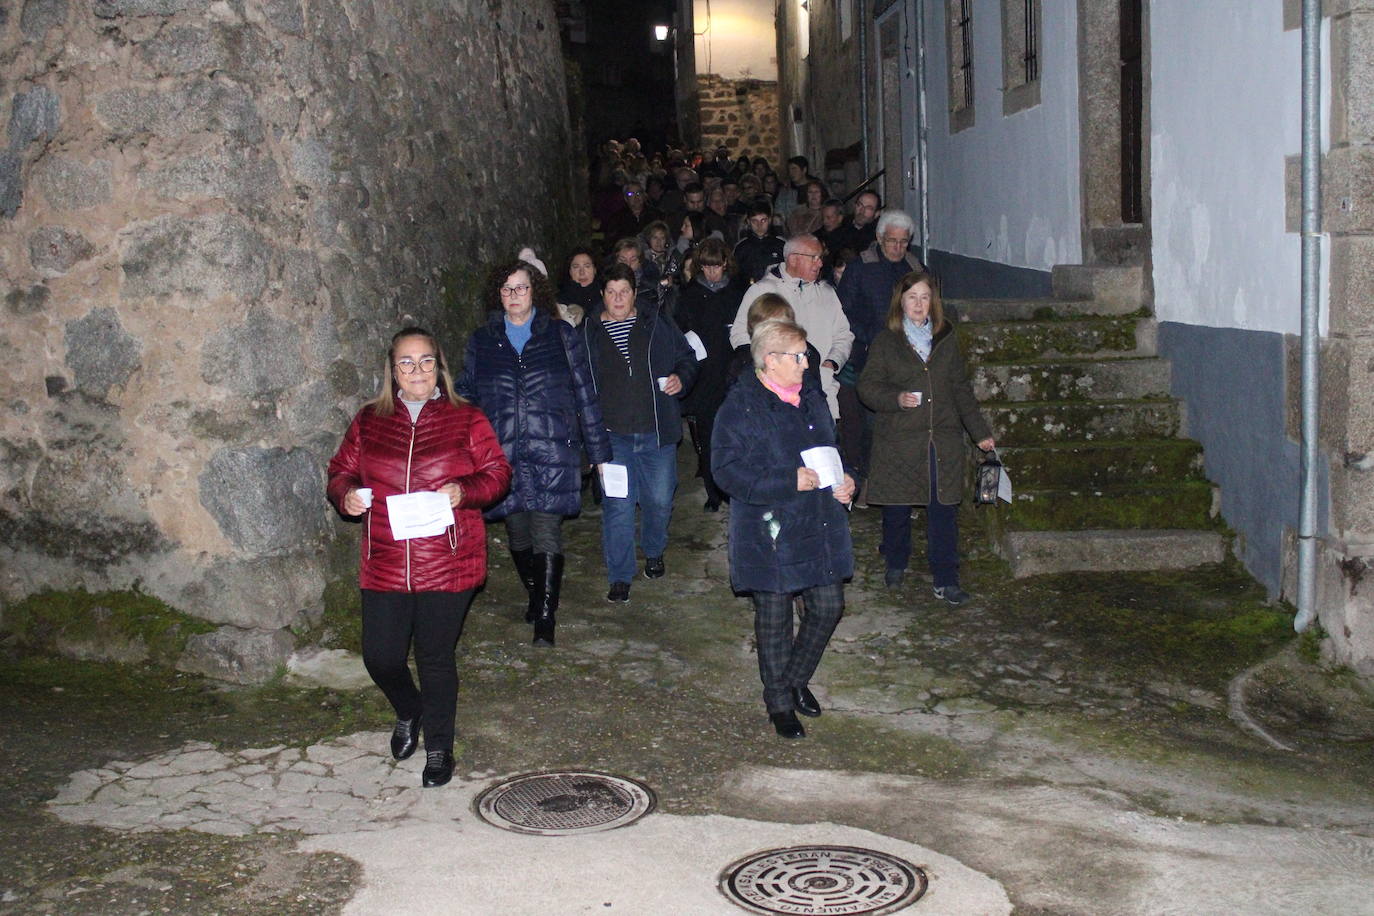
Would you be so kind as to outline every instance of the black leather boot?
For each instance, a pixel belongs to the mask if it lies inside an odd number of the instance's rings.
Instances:
[[[555,645],[554,633],[564,565],[564,556],[560,554],[542,554],[536,556],[536,568],[543,573],[540,585],[541,601],[539,612],[534,621],[533,645],[546,646],[551,647]]]
[[[534,551],[530,548],[519,550],[511,549],[511,555],[519,578],[530,598],[527,608],[525,618],[526,622],[532,622],[537,613],[537,605],[534,599]]]

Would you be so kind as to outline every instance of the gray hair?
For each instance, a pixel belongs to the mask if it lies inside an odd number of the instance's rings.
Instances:
[[[914,235],[915,230],[913,218],[904,211],[899,209],[885,209],[878,218],[875,230],[876,236],[882,236],[887,228],[893,228],[906,231],[910,235]]]
[[[756,371],[764,368],[766,355],[770,352],[776,352],[778,347],[785,341],[799,341],[805,343],[808,338],[805,329],[795,322],[775,318],[763,321],[754,328],[750,344],[752,361]]]
[[[814,235],[808,233],[793,236],[788,239],[784,246],[783,255],[785,259],[795,254],[802,245],[813,245],[823,250],[821,243]]]

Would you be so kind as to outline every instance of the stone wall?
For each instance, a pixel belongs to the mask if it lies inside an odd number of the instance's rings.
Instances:
[[[780,151],[778,129],[779,120],[777,82],[751,79],[727,79],[710,73],[697,75],[701,141],[703,149],[724,145],[735,155],[763,156],[778,169]]]
[[[284,630],[315,618],[327,579],[353,572],[357,527],[338,520],[323,499],[324,467],[354,410],[379,387],[383,343],[400,325],[419,321],[457,341],[474,316],[470,302],[446,308],[457,283],[527,240],[547,250],[570,240],[580,204],[566,152],[572,148],[556,19],[549,2],[355,0],[0,0],[0,289],[5,327],[0,389],[0,595],[10,600],[46,587],[138,587],[195,616],[226,626],[190,666],[235,675],[247,669],[235,653],[280,655],[290,647]]]

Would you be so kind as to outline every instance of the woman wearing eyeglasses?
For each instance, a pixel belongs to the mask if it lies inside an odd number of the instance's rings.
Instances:
[[[452,776],[457,680],[454,653],[473,594],[486,577],[486,538],[480,510],[499,500],[510,483],[511,469],[484,414],[456,394],[441,350],[432,333],[410,326],[393,336],[383,368],[382,392],[358,411],[328,467],[327,497],[345,517],[364,517],[360,546],[360,583],[362,594],[362,644],[365,667],[393,707],[397,718],[391,738],[391,754],[400,761],[414,754],[423,728],[426,756],[421,785],[428,787],[445,785]],[[395,538],[388,498],[422,492],[438,492],[446,495],[455,520],[437,535]],[[419,682],[417,689],[406,662],[413,643]]]
[[[854,481],[846,474],[837,482],[827,482],[804,460],[803,453],[818,447],[835,447],[835,426],[821,386],[806,377],[808,354],[806,331],[794,322],[773,319],[762,322],[753,331],[750,345],[754,372],[740,375],[717,414],[711,449],[712,472],[718,485],[731,497],[729,552],[731,582],[735,591],[751,593],[755,609],[755,631],[764,702],[777,735],[790,740],[806,736],[796,714],[819,716],[822,710],[808,685],[844,608],[843,581],[853,574],[853,555],[845,506],[853,499]],[[807,613],[793,637],[793,598],[803,596]]]
[[[533,624],[533,643],[553,647],[564,565],[561,525],[564,518],[580,512],[583,451],[593,465],[611,460],[611,447],[580,334],[558,316],[552,290],[543,273],[520,260],[494,270],[489,321],[470,336],[458,390],[485,411],[514,470],[509,495],[486,513],[487,520],[504,520],[515,569],[528,593],[525,621]]]

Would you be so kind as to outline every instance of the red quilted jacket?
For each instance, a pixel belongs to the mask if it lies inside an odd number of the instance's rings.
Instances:
[[[509,488],[511,468],[486,417],[473,405],[454,406],[443,396],[426,402],[414,424],[399,398],[391,416],[379,416],[366,406],[356,415],[328,468],[327,498],[340,510],[347,491],[358,486],[373,488],[373,506],[366,514],[360,545],[360,586],[364,589],[386,591],[462,591],[480,585],[486,577],[486,539],[481,510],[499,501]],[[388,495],[435,490],[452,481],[462,487],[462,501],[454,511],[456,524],[441,535],[397,542],[392,538],[386,501]]]

